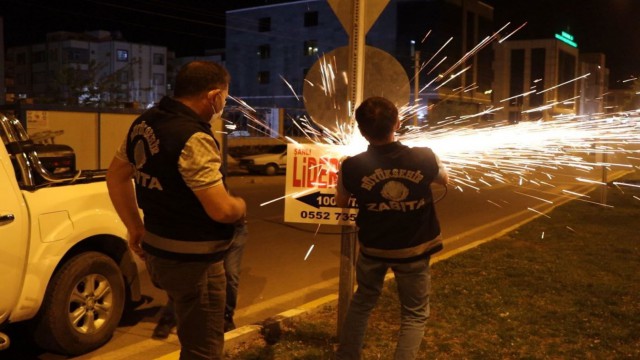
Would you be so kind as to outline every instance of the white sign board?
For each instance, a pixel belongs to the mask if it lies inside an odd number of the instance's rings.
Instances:
[[[26,112],[27,129],[30,134],[36,132],[41,131],[50,130],[50,126],[46,111],[38,111],[30,110]]]
[[[351,199],[348,210],[336,206],[335,197],[335,188],[337,184],[337,174],[343,153],[341,146],[331,145],[305,144],[289,144],[287,152],[287,166],[285,192],[285,222],[308,223],[336,225],[354,225],[357,212],[355,201]]]

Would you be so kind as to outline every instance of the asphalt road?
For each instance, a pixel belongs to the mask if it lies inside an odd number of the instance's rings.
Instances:
[[[243,176],[229,177],[229,186],[233,192],[247,200],[250,237],[244,254],[236,320],[238,326],[254,323],[325,295],[337,293],[338,285],[341,227],[283,223],[284,205],[282,200],[260,205],[284,195],[284,176]],[[445,246],[444,257],[512,229],[538,216],[553,206],[577,198],[564,191],[584,192],[590,185],[576,182],[574,174],[560,174],[553,182],[554,186],[542,186],[538,183],[529,183],[518,186],[504,185],[484,186],[480,191],[451,189],[445,193],[444,188],[434,186],[436,198],[445,197],[436,206],[442,224]],[[179,345],[174,334],[164,341],[150,339],[158,310],[167,300],[163,292],[147,285],[142,290],[149,300],[131,315],[123,320],[113,339],[102,348],[74,359],[151,359],[179,350]],[[0,359],[41,360],[68,359],[61,356],[40,351],[29,346],[24,340],[29,335],[18,330],[10,332],[13,344],[10,352],[0,352]],[[598,179],[597,171],[582,176]],[[598,202],[598,198],[586,200]]]

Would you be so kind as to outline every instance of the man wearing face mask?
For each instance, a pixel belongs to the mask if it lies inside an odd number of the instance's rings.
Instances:
[[[181,345],[180,359],[222,359],[224,336],[225,280],[223,258],[234,236],[235,224],[244,221],[246,205],[243,199],[229,195],[220,168],[221,163],[219,146],[213,136],[210,121],[219,119],[224,107],[230,79],[228,72],[216,62],[194,61],[184,66],[177,74],[173,98],[164,97],[158,105],[145,112],[133,122],[122,146],[112,161],[107,174],[107,184],[112,202],[128,231],[130,249],[145,260],[153,282],[166,291],[175,308],[177,320],[177,332]],[[143,210],[144,220],[139,216],[138,207]]]

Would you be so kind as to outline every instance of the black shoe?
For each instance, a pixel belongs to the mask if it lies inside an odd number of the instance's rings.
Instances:
[[[236,326],[231,316],[225,314],[224,323],[224,332],[228,332],[233,330],[237,327]]]
[[[168,338],[169,334],[170,334],[172,329],[177,325],[175,319],[167,317],[161,317],[152,334],[152,338],[157,339],[164,339]]]

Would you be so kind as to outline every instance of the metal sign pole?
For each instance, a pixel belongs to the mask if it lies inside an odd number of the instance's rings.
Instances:
[[[350,47],[349,66],[349,100],[351,104],[351,108],[354,109],[362,102],[364,75],[364,63],[365,37],[366,31],[364,31],[365,5],[365,0],[353,0],[352,25],[349,47]],[[337,334],[339,338],[346,316],[347,311],[353,295],[355,280],[356,244],[357,242],[355,228],[352,226],[342,226],[339,289]]]
[[[349,36],[349,54],[348,93],[349,109],[355,109],[362,101],[363,95],[365,64],[364,60],[365,48],[365,38],[366,34],[387,5],[390,0],[327,0],[333,10]],[[338,319],[337,334],[340,335],[349,304],[352,299],[355,281],[356,248],[357,244],[355,226],[343,226],[341,237],[341,252],[338,309]]]

